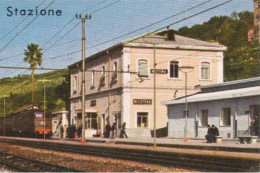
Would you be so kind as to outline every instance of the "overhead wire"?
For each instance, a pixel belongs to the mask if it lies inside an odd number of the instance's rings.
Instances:
[[[28,16],[26,17],[22,20],[19,22],[21,23],[19,23],[12,29],[8,32],[2,37],[1,36],[0,41],[3,39],[12,32],[16,29],[28,18],[30,17]],[[39,7],[44,3],[47,1],[45,0],[44,0],[38,5],[36,6]]]
[[[194,14],[190,16],[186,17],[183,19],[179,20],[175,22],[162,27],[158,29],[148,33],[144,35],[141,36],[143,37],[153,33],[157,32],[169,26],[170,26],[174,25],[191,18],[201,14],[218,7],[223,5],[229,2],[233,1],[234,0],[229,0],[225,2],[207,9]],[[113,41],[131,34],[138,31],[142,29],[145,29],[147,27],[142,27],[134,31],[129,32],[114,38],[108,40],[92,45],[96,47],[107,43]],[[176,16],[195,8],[196,7],[192,7],[190,8],[171,16]],[[45,60],[50,59],[54,59],[68,55],[66,54],[62,54],[64,55],[60,55],[45,59]],[[81,51],[81,49],[69,53],[69,54],[73,53],[77,53]],[[205,4],[206,3],[210,2],[210,0],[203,3],[199,4],[200,6]],[[135,38],[137,39],[132,39],[128,41],[128,42],[133,41],[140,38],[140,37]],[[148,27],[153,24],[151,24],[147,26]],[[90,47],[85,48],[88,49],[92,47]],[[163,21],[164,21],[164,19],[160,20]],[[196,9],[198,6],[197,4]],[[125,42],[126,44],[127,42],[127,41]],[[157,23],[156,21],[155,23]]]
[[[207,9],[194,14],[183,19],[175,22],[168,25],[165,25],[167,26],[171,26],[175,24],[188,19],[196,16],[200,14],[205,13],[205,12],[213,9],[223,5],[227,3],[232,1],[233,0],[228,0],[230,1],[227,1],[218,5],[212,7]],[[101,43],[94,45],[95,46],[106,43],[107,42],[115,39],[116,38],[112,39],[111,39]],[[72,52],[71,52],[67,54],[64,54],[67,55],[75,53],[82,51],[80,50]],[[51,57],[53,58],[49,58],[47,59],[52,59],[64,56],[64,55],[59,55],[61,56]],[[154,32],[155,32],[162,29],[162,28],[166,28],[164,27],[166,26],[163,27],[157,30],[153,31]],[[150,32],[149,34],[151,34]],[[123,37],[122,35],[121,37]]]
[[[21,30],[17,33],[16,34],[13,38],[12,36],[12,39],[0,50],[0,54],[13,40],[19,36],[19,34],[20,34],[32,23],[40,16],[38,15],[36,16],[25,26],[24,26],[22,30]],[[46,9],[53,4],[55,0],[51,0],[53,1],[49,3],[47,7],[43,8]]]
[[[50,42],[60,33],[76,18],[74,17],[72,17],[63,27],[52,36],[49,40],[44,43],[42,47],[44,48],[49,42]],[[96,7],[97,6],[107,1],[108,0],[103,0],[102,2],[98,3],[90,8],[91,9],[87,9],[89,10]],[[83,10],[81,13],[85,12],[87,10]]]
[[[61,40],[66,36],[73,30],[82,22],[80,21],[78,22],[68,31],[64,34],[49,47],[46,49],[44,49],[43,53],[46,52],[54,46],[52,45],[54,45]],[[102,10],[119,2],[120,1],[122,0],[118,0],[116,1],[111,3],[103,7],[92,12],[91,14],[93,14]],[[69,22],[70,23],[76,18],[72,18]],[[102,3],[106,2],[106,0],[101,2],[104,2]],[[82,11],[84,12],[87,10]],[[46,44],[47,43],[43,44],[46,45]],[[63,29],[65,28],[64,26]],[[100,2],[99,4],[101,4]],[[56,37],[56,34],[55,35]]]

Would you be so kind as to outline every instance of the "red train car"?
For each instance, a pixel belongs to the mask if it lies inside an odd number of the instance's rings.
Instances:
[[[41,137],[45,134],[46,138],[51,136],[51,118],[49,114],[45,114],[45,122],[44,119],[44,115],[42,111],[35,109],[31,109],[29,110],[23,110],[19,112],[7,115],[5,118],[1,117],[0,120],[1,127],[0,128],[0,135],[3,136],[4,134],[4,129],[5,131],[5,135],[8,136],[32,137]],[[5,120],[5,124],[4,126],[4,122]]]

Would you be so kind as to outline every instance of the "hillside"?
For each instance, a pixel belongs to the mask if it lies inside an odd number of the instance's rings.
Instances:
[[[201,24],[195,25],[190,28],[186,27],[183,27],[178,30],[178,34],[185,36],[206,41],[217,42],[228,47],[227,51],[225,52],[224,67],[224,77],[225,81],[235,80],[240,79],[254,77],[260,75],[260,47],[258,42],[248,42],[248,30],[253,28],[253,13],[246,11],[238,13],[233,12],[231,16],[214,16],[208,21]]]
[[[44,87],[43,83],[38,80],[46,79],[52,81],[45,82],[46,92],[46,109],[55,111],[64,109],[68,108],[68,103],[67,103],[69,95],[69,78],[67,69],[63,69],[42,74],[35,74],[35,104],[43,108],[43,99],[44,91],[43,93]],[[1,97],[7,96],[6,101],[6,112],[8,113],[12,112],[21,107],[31,104],[31,75],[22,75],[12,78],[6,78],[0,79],[0,99],[1,109],[3,104],[3,98]],[[2,114],[2,108],[0,112]]]

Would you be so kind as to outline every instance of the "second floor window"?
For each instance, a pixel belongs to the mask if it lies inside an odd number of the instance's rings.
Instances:
[[[170,71],[169,69],[170,74],[170,78],[179,78],[179,62],[177,61],[171,61],[170,64]]]
[[[91,85],[94,86],[95,86],[95,72],[93,68],[92,73],[92,78]]]
[[[202,62],[201,65],[201,79],[205,79],[206,80],[210,79],[210,63],[208,62]]]
[[[148,62],[149,61],[142,59],[138,61],[138,75],[141,77],[148,77]]]
[[[105,76],[105,66],[102,66],[102,76]]]
[[[112,77],[115,81],[117,78],[117,73],[118,71],[117,62],[114,62],[113,69],[113,73]]]
[[[76,91],[78,87],[78,83],[77,76],[74,76],[73,86],[73,90]]]

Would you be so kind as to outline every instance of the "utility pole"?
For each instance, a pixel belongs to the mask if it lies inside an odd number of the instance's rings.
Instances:
[[[186,143],[188,139],[187,138],[187,124],[188,112],[188,108],[187,93],[187,73],[192,71],[194,68],[195,67],[187,66],[183,66],[179,67],[179,70],[185,70],[181,72],[185,73],[185,119],[184,134],[184,140]]]
[[[79,19],[81,19],[82,25],[82,132],[81,143],[85,143],[86,142],[85,139],[85,39],[86,41],[85,34],[85,20],[87,19],[91,19],[91,15],[86,15],[83,18],[81,14],[76,14],[76,18]]]
[[[37,81],[44,82],[44,102],[43,111],[43,115],[44,121],[43,119],[44,123],[44,141],[46,138],[45,132],[46,126],[46,93],[45,82],[48,82],[52,80],[48,80],[44,79],[43,80],[39,80]]]
[[[5,96],[4,99],[4,134],[3,134],[5,138],[5,115],[6,117],[5,113],[6,115],[5,108]]]
[[[154,88],[153,86],[154,90],[154,148],[156,148],[156,48],[154,44],[154,58],[153,56],[154,62]]]

